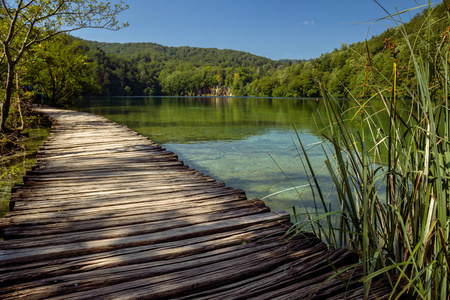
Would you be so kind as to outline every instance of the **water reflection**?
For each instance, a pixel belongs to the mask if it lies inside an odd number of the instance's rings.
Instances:
[[[255,135],[260,135],[271,129],[291,129],[294,124],[304,132],[318,131],[311,115],[318,110],[324,111],[323,105],[310,99],[272,99],[250,98],[176,98],[150,97],[144,98],[116,97],[114,98],[92,99],[84,104],[84,108],[92,112],[110,117],[133,128],[145,129],[147,134],[152,135],[155,140],[160,143],[202,141],[239,140]]]

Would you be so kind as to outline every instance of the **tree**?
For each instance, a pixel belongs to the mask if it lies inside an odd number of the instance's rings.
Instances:
[[[5,65],[6,75],[4,98],[0,105],[0,131],[4,131],[4,125],[9,113],[13,88],[15,69],[25,53],[35,46],[61,33],[67,33],[84,28],[102,28],[112,30],[116,30],[129,25],[126,23],[119,25],[117,15],[129,7],[121,1],[113,5],[109,2],[104,3],[96,0],[0,0],[0,39],[4,50],[0,54],[0,64]]]
[[[82,41],[77,40],[67,35],[63,34],[58,36],[50,41],[43,43],[33,51],[29,51],[35,57],[27,67],[27,74],[28,82],[35,82],[39,81],[44,87],[44,92],[49,97],[51,105],[64,105],[72,103],[74,100],[80,98],[83,94],[91,92],[99,92],[99,86],[95,81],[95,77],[93,73],[93,63],[88,63],[87,54],[88,50]]]

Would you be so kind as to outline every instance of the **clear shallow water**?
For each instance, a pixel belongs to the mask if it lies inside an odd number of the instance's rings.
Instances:
[[[313,198],[309,187],[292,188],[307,185],[308,181],[298,156],[296,148],[298,144],[294,125],[304,145],[316,145],[323,140],[320,133],[324,126],[316,125],[321,123],[319,114],[325,115],[325,108],[322,102],[315,99],[245,98],[135,97],[112,97],[92,99],[84,102],[76,109],[96,113],[140,132],[167,149],[176,153],[185,164],[226,183],[229,186],[245,190],[248,198],[261,198],[274,210],[284,210],[291,211],[292,206],[313,208]],[[316,170],[320,170],[324,165],[325,156],[319,146],[309,151],[309,156]],[[331,180],[324,170],[318,177],[325,192],[331,189]]]

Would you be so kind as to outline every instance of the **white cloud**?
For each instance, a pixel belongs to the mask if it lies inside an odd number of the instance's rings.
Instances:
[[[315,21],[313,20],[309,21],[305,21],[301,24],[306,25],[312,25],[310,26],[315,25]]]

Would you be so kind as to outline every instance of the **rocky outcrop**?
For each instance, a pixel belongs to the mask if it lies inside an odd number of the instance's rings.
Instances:
[[[232,96],[231,89],[232,91],[232,88],[228,86],[214,86],[210,87],[205,87],[198,90],[195,94],[195,96]]]

